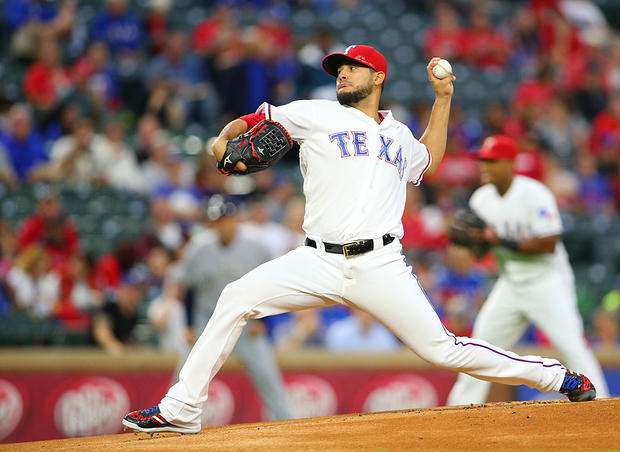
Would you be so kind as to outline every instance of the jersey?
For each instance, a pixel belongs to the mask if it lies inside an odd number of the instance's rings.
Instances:
[[[231,243],[225,247],[217,238],[204,239],[199,243],[188,248],[188,255],[173,269],[172,278],[191,288],[195,289],[195,296],[193,316],[196,329],[200,331],[206,324],[214,311],[218,298],[227,284],[263,263],[271,259],[269,252],[262,244],[237,234]]]
[[[538,181],[524,176],[516,175],[506,193],[502,197],[493,184],[487,184],[477,189],[470,198],[470,206],[497,234],[500,239],[521,240],[562,234],[563,229],[559,211],[554,197],[548,188]],[[496,247],[494,251],[502,274],[512,283],[521,283],[531,281],[550,271],[560,271],[573,278],[565,248],[559,240],[553,253],[539,254],[526,254],[500,247]]]
[[[277,107],[265,103],[260,106],[256,113],[264,113],[266,118],[281,123],[300,146],[299,156],[306,206],[303,227],[308,237],[332,243],[345,243],[361,239],[374,239],[386,234],[393,234],[399,238],[403,236],[402,218],[406,196],[406,185],[408,181],[419,184],[426,170],[430,167],[432,158],[426,147],[416,139],[407,127],[395,119],[390,111],[379,111],[383,118],[380,124],[358,109],[341,105],[338,101],[318,100],[301,100]]]

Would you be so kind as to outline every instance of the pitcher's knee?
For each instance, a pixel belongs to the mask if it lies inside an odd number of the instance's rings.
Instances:
[[[229,309],[241,311],[245,314],[249,312],[255,301],[252,296],[252,293],[243,288],[243,284],[239,284],[239,280],[237,280],[228,284],[221,293],[217,304],[219,309]]]
[[[452,369],[461,367],[463,363],[462,355],[463,351],[462,348],[455,343],[454,338],[448,337],[447,338],[431,342],[422,347],[422,350],[415,350],[418,355],[424,360],[435,366],[443,368],[448,368]]]

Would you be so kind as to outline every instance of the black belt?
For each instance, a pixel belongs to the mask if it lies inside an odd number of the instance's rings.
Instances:
[[[324,246],[326,252],[336,254],[342,254],[347,258],[355,255],[359,255],[374,250],[374,242],[371,238],[366,240],[360,240],[342,245],[323,242]],[[383,245],[385,246],[394,241],[395,237],[389,234],[382,235]],[[318,248],[316,241],[307,237],[305,240],[305,245],[315,248]]]

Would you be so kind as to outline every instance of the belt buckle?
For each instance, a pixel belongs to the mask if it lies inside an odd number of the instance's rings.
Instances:
[[[357,254],[349,254],[352,253],[355,249],[355,247],[364,245],[365,240],[359,240],[354,242],[353,242],[343,245],[342,244],[343,252],[345,258],[349,258],[355,255]],[[348,250],[351,249],[351,251]]]

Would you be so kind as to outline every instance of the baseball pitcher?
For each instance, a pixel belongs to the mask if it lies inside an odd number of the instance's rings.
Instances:
[[[592,400],[596,392],[587,377],[568,371],[559,361],[534,356],[522,357],[481,340],[455,336],[444,328],[403,256],[400,242],[407,183],[420,184],[423,177],[436,171],[444,155],[454,76],[438,79],[431,71],[440,58],[433,58],[427,66],[427,75],[436,95],[427,129],[419,140],[388,111],[378,111],[381,93],[388,76],[388,67],[383,55],[368,45],[351,45],[344,52],[327,55],[322,62],[323,69],[336,79],[337,101],[301,100],[277,107],[264,102],[255,113],[234,120],[224,127],[213,147],[221,171],[227,174],[257,171],[270,165],[291,148],[294,140],[300,147],[299,156],[306,206],[303,228],[306,234],[305,244],[276,259],[261,265],[225,288],[220,297],[215,311],[180,372],[179,380],[156,406],[127,414],[122,421],[127,428],[147,432],[170,431],[193,433],[200,431],[201,404],[207,399],[209,383],[229,355],[248,320],[291,311],[340,303],[368,312],[392,331],[414,352],[427,361],[443,368],[464,372],[478,378],[514,385],[526,384],[544,391],[557,391],[567,394],[571,400]]]

